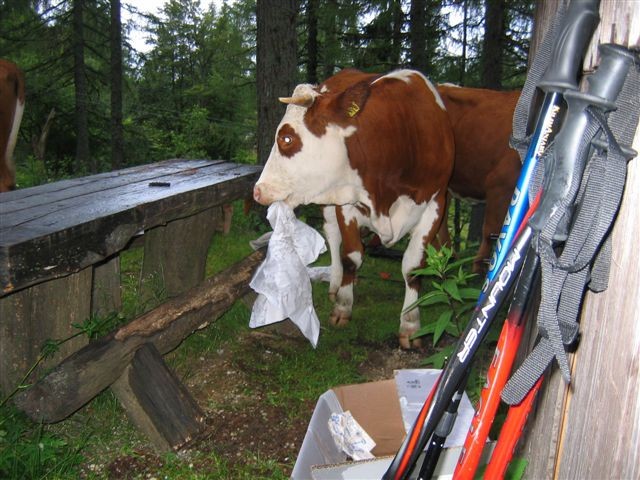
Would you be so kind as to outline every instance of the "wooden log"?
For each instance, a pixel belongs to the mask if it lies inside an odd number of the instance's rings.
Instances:
[[[162,355],[176,348],[185,338],[196,330],[204,327],[224,313],[240,297],[250,290],[248,284],[253,273],[264,257],[264,250],[253,253],[228,269],[207,279],[201,284],[182,295],[171,299],[155,309],[139,317],[109,336],[92,343],[72,355],[56,367],[53,371],[30,388],[16,396],[15,403],[32,418],[48,423],[62,420],[77,410],[119,378],[127,365],[131,362],[136,350],[144,343],[153,343]]]
[[[132,421],[151,441],[160,452],[180,449],[204,429],[204,414],[186,388],[166,365],[159,351],[150,343],[145,343],[136,352],[130,365],[126,367],[121,377],[112,384],[111,389],[118,398]]]

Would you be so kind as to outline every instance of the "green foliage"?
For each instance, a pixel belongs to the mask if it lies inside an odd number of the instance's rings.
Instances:
[[[115,328],[124,323],[125,317],[122,313],[116,312],[112,312],[106,315],[99,315],[93,314],[81,324],[77,323],[71,325],[81,333],[86,335],[88,339],[93,340],[97,339],[107,334],[115,329]]]
[[[414,271],[415,275],[433,278],[431,284],[433,289],[420,297],[416,303],[408,308],[443,306],[444,308],[435,319],[428,322],[411,337],[416,338],[432,334],[433,340],[433,347],[437,345],[445,333],[458,337],[461,334],[469,313],[474,308],[481,290],[469,285],[469,281],[476,275],[467,272],[462,266],[472,262],[473,257],[455,260],[451,249],[446,247],[437,250],[430,244],[427,248],[426,267]],[[441,365],[445,357],[442,351],[430,358],[430,363]]]
[[[51,433],[48,428],[43,425],[33,423],[23,414],[11,406],[5,405],[0,408],[0,478],[12,479],[65,478],[76,477],[77,468],[83,460],[81,452],[87,439],[80,439],[72,444],[59,436]]]

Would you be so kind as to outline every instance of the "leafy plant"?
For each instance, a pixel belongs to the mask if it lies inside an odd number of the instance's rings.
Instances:
[[[419,307],[444,307],[439,315],[435,316],[412,336],[412,339],[432,334],[434,348],[439,342],[445,333],[458,337],[462,332],[468,318],[468,312],[474,308],[481,290],[469,285],[469,281],[476,275],[465,270],[463,266],[472,262],[472,257],[456,260],[451,249],[444,246],[438,251],[430,244],[426,250],[427,254],[426,267],[414,271],[414,275],[432,277],[431,283],[432,289],[417,300],[415,304],[410,306],[407,310]],[[454,346],[444,348],[437,353],[426,359],[425,363],[441,368]]]

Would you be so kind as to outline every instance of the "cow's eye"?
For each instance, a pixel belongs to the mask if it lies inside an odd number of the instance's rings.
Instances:
[[[281,154],[287,157],[291,157],[301,150],[302,146],[301,139],[291,125],[285,124],[280,129],[277,136],[277,145]]]

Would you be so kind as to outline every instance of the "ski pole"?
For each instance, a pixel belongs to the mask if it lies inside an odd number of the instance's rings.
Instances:
[[[579,141],[584,141],[578,132],[571,134],[572,125],[576,125],[573,130],[586,129],[585,123],[589,121],[588,107],[606,111],[611,110],[622,88],[628,71],[635,62],[634,55],[625,48],[615,45],[606,44],[599,46],[601,61],[597,70],[588,80],[587,93],[573,92],[566,95],[569,108],[566,126],[569,130],[566,134],[559,134],[556,145],[559,161],[570,161],[565,157],[578,156]],[[544,376],[541,376],[520,404],[510,407],[498,440],[485,474],[487,478],[502,478],[511,459]],[[562,188],[553,194],[557,199],[567,195],[570,183],[554,182]],[[582,175],[586,158],[581,158],[577,165],[578,174]],[[544,216],[531,219],[536,228],[541,228]],[[552,199],[540,208],[552,210]],[[584,149],[583,157],[588,157],[588,149]],[[542,209],[540,215],[546,214]]]
[[[482,390],[478,409],[474,417],[465,441],[462,452],[454,473],[454,479],[469,479],[473,478],[485,446],[489,431],[494,420],[500,401],[500,395],[503,387],[508,379],[523,333],[525,316],[530,299],[530,294],[537,276],[538,264],[537,256],[530,249],[515,290],[512,302],[495,349],[494,357],[489,367],[486,384]],[[539,193],[523,221],[523,227],[537,207],[540,197]]]
[[[562,92],[568,88],[577,89],[578,69],[585,49],[598,21],[597,13],[599,0],[574,0],[569,7],[561,25],[559,39],[554,48],[549,66],[537,86],[544,92],[544,97],[527,152],[523,159],[523,166],[506,216],[494,250],[483,290],[483,293],[505,259],[506,253],[523,221],[525,215],[529,207],[528,195],[531,178],[538,161],[557,128],[559,116],[563,101]],[[426,450],[425,459],[421,468],[419,478],[431,478],[444,444],[445,439],[452,429],[458,406],[456,402],[452,401]],[[463,451],[476,466],[471,467],[475,472],[488,432],[475,437],[474,443],[478,445],[469,450],[470,440],[468,435]],[[461,382],[456,398],[462,397],[467,381],[465,377]],[[483,424],[490,426],[496,411],[489,414],[490,420],[484,420]],[[474,417],[474,422],[479,421],[485,415],[482,411]],[[474,426],[469,432],[480,432]],[[499,399],[499,390],[495,396]]]
[[[470,362],[507,296],[522,266],[532,233],[530,227],[525,227],[510,249],[508,255],[490,284],[480,304],[475,310],[470,321],[454,349],[454,353],[441,374],[427,410],[426,401],[421,412],[382,479],[405,479],[413,468],[420,453],[437,426],[448,405],[466,374]]]

